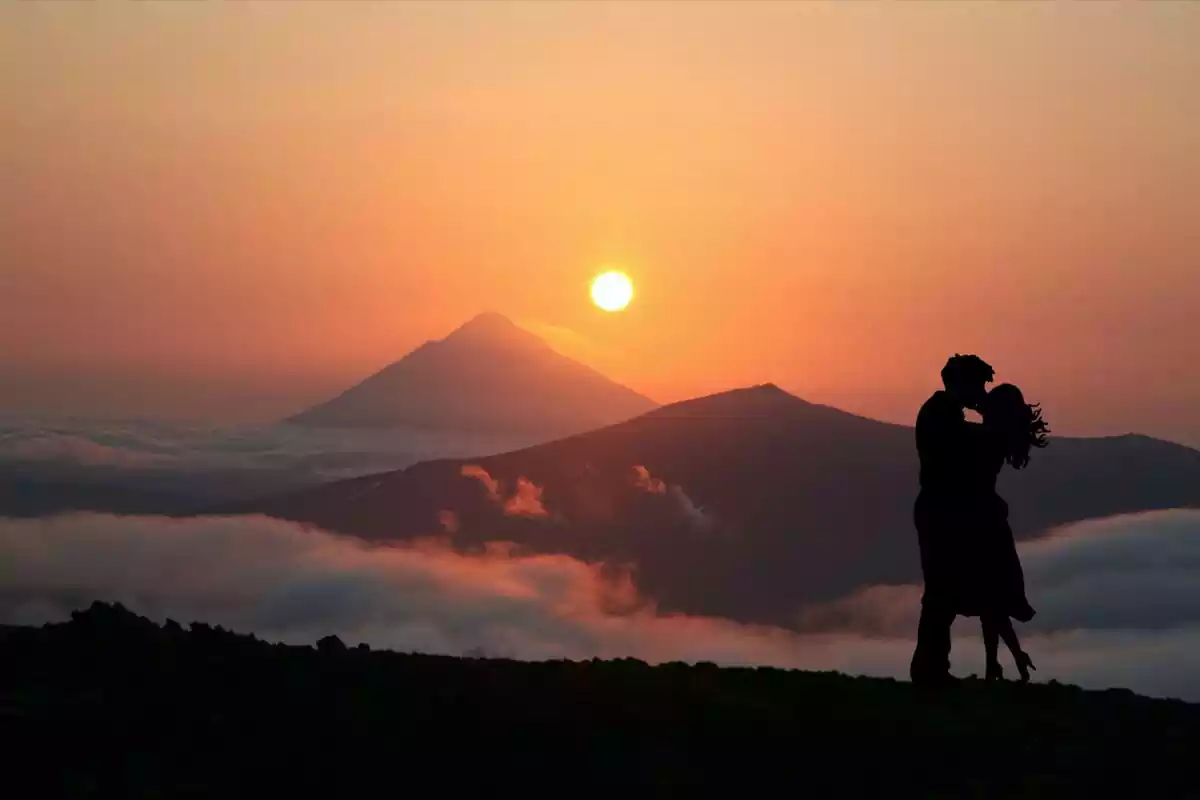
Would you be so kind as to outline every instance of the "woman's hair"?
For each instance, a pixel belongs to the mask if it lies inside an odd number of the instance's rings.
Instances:
[[[1006,462],[1018,470],[1028,465],[1032,448],[1044,448],[1047,444],[1047,434],[1050,430],[1046,421],[1042,419],[1040,406],[1026,403],[1023,395],[1019,388],[1012,384],[1001,384],[990,390],[982,409],[985,423],[1000,434]]]

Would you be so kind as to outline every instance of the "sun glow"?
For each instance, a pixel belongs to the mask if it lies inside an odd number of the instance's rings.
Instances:
[[[609,271],[596,276],[591,285],[591,297],[596,306],[605,311],[612,312],[621,311],[627,307],[633,296],[633,285],[628,276],[621,272],[615,271]]]

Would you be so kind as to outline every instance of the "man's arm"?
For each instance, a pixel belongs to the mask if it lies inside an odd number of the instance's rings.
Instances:
[[[916,424],[916,433],[919,440],[927,441],[933,446],[950,446],[964,434],[963,426],[970,424],[979,427],[977,423],[968,423],[965,419],[962,411],[953,406],[950,401],[939,393],[924,404],[919,412]]]
[[[918,448],[943,464],[964,464],[983,437],[983,426],[979,423],[966,420],[962,410],[948,403],[927,403],[918,414],[916,429]]]

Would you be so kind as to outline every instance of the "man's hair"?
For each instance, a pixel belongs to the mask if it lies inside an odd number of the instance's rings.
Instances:
[[[972,354],[954,354],[946,363],[941,372],[943,384],[948,388],[952,385],[960,385],[966,383],[980,383],[984,384],[994,381],[994,369],[980,358]]]

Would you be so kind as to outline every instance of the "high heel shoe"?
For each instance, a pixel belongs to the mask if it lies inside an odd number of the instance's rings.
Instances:
[[[1020,678],[1022,682],[1029,682],[1030,678],[1030,669],[1037,670],[1029,656],[1026,652],[1022,652],[1014,658],[1016,665],[1020,674]]]
[[[993,662],[986,665],[985,680],[990,681],[1004,680],[1002,667],[999,662]]]

